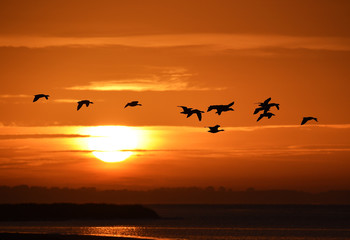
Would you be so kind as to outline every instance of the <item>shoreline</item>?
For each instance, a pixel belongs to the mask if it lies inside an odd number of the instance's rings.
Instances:
[[[154,240],[156,239],[149,238],[123,237],[111,236],[107,236],[85,235],[78,235],[50,234],[46,234],[26,233],[0,233],[0,239],[3,240],[141,240],[139,239],[146,240]]]

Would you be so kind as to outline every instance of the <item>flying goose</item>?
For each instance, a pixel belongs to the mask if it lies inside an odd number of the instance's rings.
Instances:
[[[41,94],[38,94],[34,95],[33,103],[34,102],[35,102],[41,98],[45,97],[47,101],[49,96],[50,95]]]
[[[127,103],[124,108],[129,107],[127,106],[133,107],[138,106],[142,106],[142,104],[139,104],[139,101],[133,101],[128,103]]]
[[[221,115],[222,112],[230,111],[234,111],[234,109],[230,107],[234,104],[234,101],[226,105],[210,105],[208,108],[207,112],[208,112],[214,109],[218,111],[216,113],[219,115]]]
[[[221,131],[225,131],[222,129],[219,130],[218,128],[220,127],[220,125],[216,125],[212,127],[207,127],[211,130],[207,131],[211,133],[216,133]]]
[[[78,102],[76,103],[78,103],[77,110],[77,111],[85,104],[87,108],[91,102],[92,105],[94,103],[88,100],[82,100]]]
[[[305,125],[304,124],[311,120],[316,120],[314,121],[318,122],[318,119],[314,117],[303,117],[303,119],[301,123],[301,125]]]

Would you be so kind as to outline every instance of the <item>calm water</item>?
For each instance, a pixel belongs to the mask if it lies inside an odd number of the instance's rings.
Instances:
[[[26,222],[12,223],[8,222],[0,223],[0,232],[45,233],[78,234],[113,236],[129,236],[143,238],[168,239],[191,239],[195,240],[214,239],[224,239],[263,240],[267,239],[276,240],[288,239],[309,240],[321,239],[325,240],[338,239],[350,239],[350,206],[264,206],[254,205],[250,206],[236,205],[152,205],[151,208],[164,218],[157,220],[89,221],[41,222]]]

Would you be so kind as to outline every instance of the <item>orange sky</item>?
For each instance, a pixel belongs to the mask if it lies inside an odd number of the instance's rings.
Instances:
[[[307,1],[303,0],[269,1],[246,0],[218,1],[193,0],[181,1],[81,1],[36,1],[0,1],[0,145],[0,183],[4,185],[20,184],[70,187],[91,186],[103,188],[145,188],[185,186],[222,186],[238,189],[253,187],[260,189],[280,188],[309,190],[350,189],[350,115],[347,111],[350,103],[350,29],[350,3],[346,1]],[[121,163],[105,163],[93,156],[91,148],[86,143],[91,137],[90,126],[130,126],[142,136],[132,156]],[[204,114],[201,123],[194,117],[186,118],[177,106],[182,105],[205,110],[212,104],[226,104],[234,101],[234,111],[217,116],[213,111]],[[281,106],[275,117],[256,122],[257,117],[252,114],[257,103],[269,97]],[[89,98],[95,104],[76,112],[76,101]],[[303,116],[319,117],[319,124],[299,125]],[[50,94],[49,101],[32,102],[33,95],[40,93]],[[205,127],[220,124],[225,131],[210,135]],[[126,102],[139,99],[143,107],[123,109]],[[122,136],[109,139],[116,145]],[[131,150],[126,147],[115,146],[119,150]]]

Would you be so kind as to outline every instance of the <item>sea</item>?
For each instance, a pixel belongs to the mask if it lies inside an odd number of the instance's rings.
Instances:
[[[43,222],[0,222],[0,232],[23,233],[46,233],[84,235],[111,236],[154,239],[161,240],[187,239],[192,240],[287,240],[329,240],[350,239],[350,205],[147,205],[160,215],[161,219],[143,220],[122,220],[104,221],[98,220]]]

